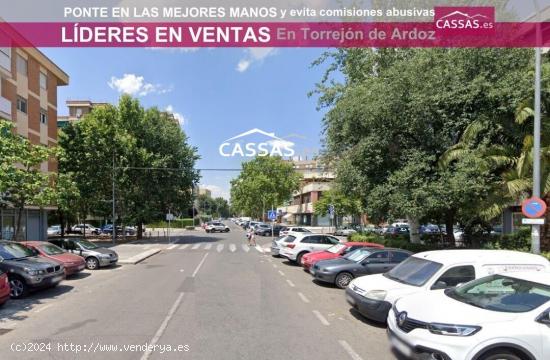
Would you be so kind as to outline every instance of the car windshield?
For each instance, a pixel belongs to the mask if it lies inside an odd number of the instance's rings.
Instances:
[[[416,257],[410,257],[388,272],[384,274],[384,276],[391,279],[408,285],[417,286],[421,286],[425,284],[443,265],[439,263]]]
[[[362,261],[370,255],[372,254],[372,251],[370,251],[366,248],[361,248],[363,249],[358,249],[349,253],[350,254],[345,255],[344,258],[356,262],[360,262]]]
[[[529,312],[550,301],[550,286],[521,279],[500,275],[493,275],[484,278],[478,279],[456,288],[446,290],[446,295],[454,299],[470,305],[492,311],[512,313],[518,313]]]
[[[346,247],[345,245],[341,244],[337,244],[333,246],[332,246],[325,251],[327,251],[333,254],[337,254],[340,253],[341,250]]]
[[[62,249],[55,245],[51,244],[47,243],[49,244],[44,244],[39,246],[42,251],[48,255],[56,255],[63,254],[64,252]]]
[[[289,237],[288,235],[284,241],[285,242],[289,243],[294,242],[294,241],[296,238],[295,236],[289,235]]]
[[[88,250],[95,249],[99,247],[95,244],[87,240],[79,240],[78,243],[83,247]]]
[[[9,260],[28,257],[34,256],[33,251],[25,246],[17,243],[5,243],[0,245],[0,256],[5,260]]]

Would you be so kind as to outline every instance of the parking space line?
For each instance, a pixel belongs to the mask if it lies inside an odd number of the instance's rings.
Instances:
[[[201,245],[201,243],[198,243],[192,246],[194,247],[190,248],[193,250],[197,250]]]
[[[284,272],[280,270],[278,271],[281,276],[285,276]]]
[[[235,244],[231,244],[229,245],[229,249],[231,252],[235,252],[236,250],[236,246]]]
[[[345,340],[338,340],[339,343],[349,355],[353,360],[363,360],[353,349]]]
[[[276,264],[272,264],[273,266],[273,268],[277,268],[277,265]]]
[[[171,250],[177,247],[179,245],[175,244],[170,246],[166,249],[168,250]]]
[[[264,253],[264,250],[260,247],[262,246],[256,245],[255,247],[258,252],[263,253]]]
[[[199,264],[198,264],[191,277],[194,278],[201,267],[206,259],[209,253],[205,253],[205,254]]]
[[[216,248],[217,250],[217,252],[221,252],[223,250],[224,246],[224,244],[218,244]]]
[[[322,324],[326,326],[329,326],[330,324],[327,320],[319,311],[315,310],[312,311]]]
[[[154,347],[157,343],[163,334],[167,327],[169,322],[175,313],[179,306],[182,300],[184,294],[185,293],[181,292],[167,315],[159,328],[150,342],[150,346],[148,347],[146,352],[142,355],[141,360],[147,360],[150,356]]]
[[[204,248],[206,250],[210,250],[212,246],[212,244],[210,243],[208,244],[206,244]]]
[[[309,299],[302,293],[300,292],[298,292],[298,296],[300,297],[302,301],[306,303],[310,303]]]
[[[242,248],[245,252],[249,252],[250,251],[250,247],[248,245],[244,244],[242,244]]]
[[[179,248],[179,250],[183,250],[187,248],[189,245],[190,244],[183,244],[185,245],[181,245]]]
[[[35,310],[35,311],[33,312],[38,313],[44,310],[53,306],[55,304],[50,304],[46,305],[40,308]]]
[[[294,283],[290,280],[288,279],[286,280],[289,286],[294,287],[295,287]]]

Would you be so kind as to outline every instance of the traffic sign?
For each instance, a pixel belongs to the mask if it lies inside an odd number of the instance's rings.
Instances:
[[[173,221],[175,218],[174,214],[170,213],[167,213],[166,216],[166,221]]]
[[[334,205],[330,204],[328,207],[328,211],[330,215],[334,215],[334,211],[335,211]]]
[[[522,224],[525,225],[544,225],[545,221],[545,219],[543,218],[523,218],[522,220]]]
[[[274,210],[269,210],[268,213],[268,219],[272,221],[274,221],[277,217],[276,211]]]
[[[532,197],[522,202],[522,212],[526,217],[531,218],[540,218],[546,213],[547,207],[546,203],[541,199],[537,197]]]

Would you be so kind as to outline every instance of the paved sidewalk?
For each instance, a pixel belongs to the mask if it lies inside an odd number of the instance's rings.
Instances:
[[[158,253],[162,250],[162,247],[157,244],[146,245],[140,244],[124,244],[115,246],[111,247],[111,249],[118,253],[119,259],[118,264],[130,264],[134,265]]]

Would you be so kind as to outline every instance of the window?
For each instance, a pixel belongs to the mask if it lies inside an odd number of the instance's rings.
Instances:
[[[443,273],[440,277],[434,284],[434,287],[437,283],[441,282],[446,284],[446,287],[454,287],[459,284],[468,282],[475,279],[475,270],[473,266],[469,265],[467,266],[457,266],[449,269]]]
[[[27,100],[21,97],[18,97],[17,100],[17,110],[26,114],[27,112]]]
[[[25,76],[27,76],[28,72],[27,68],[28,66],[27,60],[25,59],[19,55],[17,55],[17,59],[16,64],[17,72]]]
[[[331,236],[325,236],[324,239],[324,243],[327,244],[338,244],[340,243],[338,239]]]
[[[391,252],[391,262],[394,263],[399,263],[403,261],[409,257],[410,256],[408,253],[402,252]]]
[[[40,73],[39,77],[40,83],[40,88],[43,89],[47,89],[47,75],[41,72]]]
[[[47,124],[48,119],[47,112],[45,110],[41,109],[40,112],[40,122],[43,124]]]
[[[387,263],[389,255],[387,251],[380,251],[382,252],[377,252],[369,256],[368,259],[369,263]],[[360,250],[358,251],[362,251],[364,250]],[[369,250],[365,250],[363,251],[367,251]]]
[[[83,112],[82,108],[76,108],[76,117],[79,118],[82,116]]]
[[[401,263],[384,275],[385,277],[413,286],[423,286],[443,265],[439,263],[415,257],[409,257],[408,259]]]
[[[11,48],[7,47],[0,47],[0,53],[1,53],[7,56],[7,57],[11,57]]]
[[[301,242],[303,243],[314,244],[318,244],[322,243],[322,236],[312,235],[314,236],[308,236],[304,238]]]

